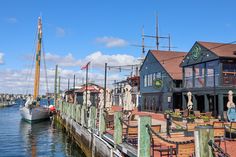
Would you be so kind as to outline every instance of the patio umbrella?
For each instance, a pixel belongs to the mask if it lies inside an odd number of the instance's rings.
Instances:
[[[124,102],[125,106],[125,110],[132,110],[133,109],[132,100],[131,102],[132,98],[131,91],[131,86],[129,85],[125,85],[124,90],[125,88],[125,99],[124,97],[125,103]]]
[[[99,98],[99,108],[104,108],[104,93],[103,89],[100,89]]]
[[[228,98],[227,107],[228,109],[233,108],[235,108],[235,105],[233,101],[233,92],[230,90],[228,93]]]
[[[192,100],[192,93],[190,92],[187,93],[188,99],[188,103],[187,104],[188,110],[191,110],[193,108],[193,104],[191,98]]]

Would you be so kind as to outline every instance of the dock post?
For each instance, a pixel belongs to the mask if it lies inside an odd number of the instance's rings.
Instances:
[[[76,104],[72,104],[73,108],[73,118],[76,122],[76,113],[77,107],[76,109]]]
[[[81,112],[81,124],[82,126],[86,126],[86,125],[87,111],[86,113],[87,109],[86,111],[86,105],[82,105]]]
[[[77,123],[81,123],[80,118],[81,120],[81,105],[76,105],[76,109],[77,107],[76,112],[76,121]]]
[[[150,135],[148,130],[147,125],[151,126],[152,120],[151,121],[151,116],[139,116],[138,121],[138,157],[149,157],[151,156],[150,151],[151,153],[150,147],[151,149],[151,144]]]
[[[89,115],[88,128],[92,129],[91,130],[95,129],[95,122],[96,114],[96,110],[95,106],[91,106],[89,111]]]
[[[104,115],[104,108],[100,108],[99,113],[99,132],[100,136],[105,132],[106,128],[105,120]]]
[[[208,144],[209,140],[214,140],[214,133],[213,126],[196,126],[195,129],[194,133],[195,149],[196,157],[213,157],[212,151],[209,145]]]
[[[122,143],[122,128],[123,130],[122,126],[122,123],[120,119],[122,116],[122,112],[120,111],[116,112],[115,111],[114,118],[114,142],[115,146]]]

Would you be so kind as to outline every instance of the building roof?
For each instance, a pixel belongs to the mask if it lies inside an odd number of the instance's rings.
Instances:
[[[236,44],[221,43],[211,42],[207,42],[197,41],[197,43],[201,45],[207,49],[214,53],[218,56],[221,57],[225,57],[236,58]]]
[[[93,93],[99,93],[100,89],[104,88],[100,86],[95,84],[89,83],[87,87],[87,90]],[[82,93],[86,91],[86,85],[82,85],[84,86],[81,86],[81,88],[74,91],[77,93]]]
[[[182,69],[179,65],[182,61],[184,57],[185,57],[187,53],[185,52],[167,51],[154,50],[150,50],[150,51],[153,55],[159,62],[163,67],[169,74],[172,78],[172,79],[177,80],[182,80]]]

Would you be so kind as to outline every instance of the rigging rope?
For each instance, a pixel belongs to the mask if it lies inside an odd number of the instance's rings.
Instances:
[[[36,43],[37,45],[36,39],[37,41],[37,31],[36,29],[35,35],[34,44],[32,50],[32,52],[34,52],[33,55],[34,53],[32,60],[31,68],[29,70],[26,76],[26,80],[27,84],[26,89],[26,93],[24,94],[28,95],[28,92],[30,85],[31,82],[30,79],[32,75],[33,68],[35,61],[35,59],[36,51],[34,51],[35,47]]]
[[[46,92],[49,93],[48,82],[47,71],[46,64],[45,53],[43,41],[42,42],[43,54],[44,68],[45,76],[46,88]]]

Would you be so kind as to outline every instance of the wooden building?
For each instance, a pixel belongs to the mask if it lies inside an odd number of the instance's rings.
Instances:
[[[192,92],[193,98],[193,109],[198,110],[202,112],[212,111],[215,116],[222,115],[222,113],[226,108],[227,100],[228,102],[227,94],[230,89],[236,92],[236,44],[230,44],[207,42],[201,42],[197,41],[193,46],[183,60],[181,65],[183,72],[183,87],[182,91],[183,97],[183,108],[186,108],[187,92]]]
[[[182,69],[179,65],[187,53],[183,52],[167,51],[149,50],[143,63],[140,69],[140,91],[142,100],[142,104],[141,108],[143,111],[160,112],[164,111],[171,108],[178,108],[182,107],[182,96],[181,92],[182,82]]]

